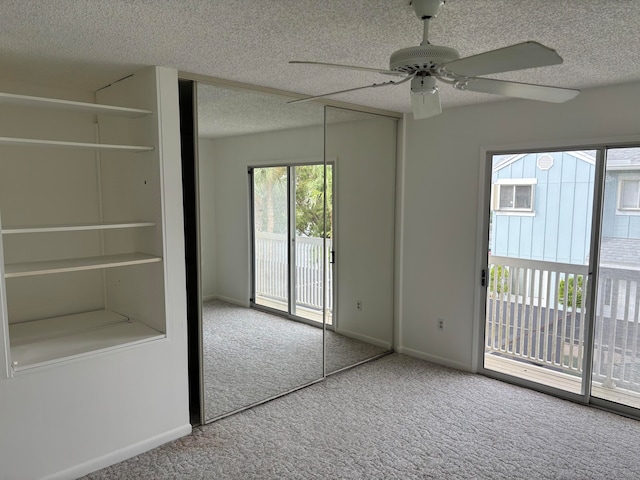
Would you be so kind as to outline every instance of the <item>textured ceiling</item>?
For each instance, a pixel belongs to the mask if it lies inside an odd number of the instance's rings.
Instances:
[[[243,89],[227,88],[214,85],[199,84],[197,92],[198,118],[198,133],[200,137],[215,138],[321,125],[324,124],[324,107],[317,103],[303,103],[290,105],[286,102],[292,99],[283,96],[251,91]],[[368,117],[368,114],[341,109],[332,109],[326,120],[329,124],[362,120]]]
[[[95,90],[145,65],[165,65],[185,71],[306,94],[317,94],[383,81],[387,78],[374,74],[287,64],[290,59],[319,61],[387,68],[389,55],[397,49],[421,43],[422,26],[406,0],[15,0],[1,0],[0,5],[0,78]],[[640,0],[449,0],[431,26],[431,43],[455,47],[463,57],[531,39],[556,49],[565,61],[562,65],[499,75],[495,78],[579,88],[640,80],[640,36],[637,31],[640,20]],[[407,84],[344,94],[335,99],[400,112],[411,111]],[[456,91],[444,85],[441,89],[443,108],[499,99],[490,95]]]

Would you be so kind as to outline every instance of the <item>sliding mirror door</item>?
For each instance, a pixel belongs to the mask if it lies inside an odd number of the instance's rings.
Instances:
[[[393,290],[394,266],[396,152],[397,119],[331,107],[326,107],[325,157],[328,171],[327,179],[332,178],[333,209],[328,209],[326,222],[332,262],[327,277],[336,281],[329,286],[327,304],[331,306],[331,316],[327,315],[326,336],[326,373],[329,374],[381,355],[391,350],[393,341],[394,294]]]
[[[246,90],[198,84],[198,140],[200,254],[202,312],[202,366],[205,420],[210,421],[323,378],[323,329],[321,320],[316,326],[297,321],[290,314],[291,251],[284,240],[291,230],[290,185],[294,184],[295,165],[322,164],[324,107],[312,104],[287,105],[287,98]],[[261,275],[254,280],[265,293],[253,299],[253,275],[255,254],[263,261]],[[255,250],[251,241],[253,229],[262,243]],[[293,303],[294,311],[299,314],[305,305]],[[250,308],[252,298],[258,308]],[[306,260],[293,258],[299,265]]]

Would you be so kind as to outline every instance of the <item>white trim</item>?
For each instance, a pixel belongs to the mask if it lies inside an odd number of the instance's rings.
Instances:
[[[618,171],[631,172],[638,173],[640,170],[640,165],[617,165],[615,166],[607,166],[606,168],[607,172]]]
[[[240,90],[246,90],[273,95],[289,97],[293,99],[302,99],[307,97],[308,95],[301,94],[268,87],[261,86],[229,80],[211,76],[183,71],[178,71],[178,78],[183,79],[192,80],[200,83]],[[328,106],[352,110],[400,119],[403,117],[403,113],[344,102],[330,99],[322,97],[317,99],[312,100],[312,102]]]
[[[493,182],[494,185],[535,185],[539,182],[537,178],[502,178],[504,179],[499,179]]]
[[[569,154],[590,164],[595,166],[595,157],[592,157],[582,151],[572,151],[558,150],[552,149],[547,152],[531,152],[515,154],[507,158],[498,164],[494,166],[492,170],[495,172],[500,170],[505,167],[510,165],[520,159],[532,153],[553,153],[560,152]],[[519,147],[518,150],[522,150]]]
[[[381,340],[365,335],[348,330],[340,329],[341,330],[336,329],[335,333],[358,340],[389,350],[391,350],[392,346],[391,342]]]
[[[522,209],[522,210],[517,209],[503,210],[497,210],[493,210],[496,215],[507,216],[533,217],[537,216],[536,215],[535,211],[531,210],[526,210]]]
[[[88,474],[128,459],[140,454],[187,435],[191,434],[192,428],[190,424],[186,424],[177,428],[146,439],[142,441],[93,459],[87,462],[80,464],[59,472],[48,475],[41,480],[68,480],[82,477]]]
[[[231,297],[227,297],[222,295],[215,295],[210,298],[211,299],[217,299],[225,302],[243,307],[248,308],[250,307],[250,304],[249,300],[239,300]]]
[[[526,216],[535,216],[535,190],[534,185],[537,185],[537,178],[524,178],[506,179],[500,179],[493,182],[491,186],[492,190],[492,210],[497,214],[521,215]],[[506,207],[502,208],[500,204],[501,194],[501,189],[503,186],[514,187],[513,196],[513,201],[515,205],[516,194],[515,187],[520,186],[530,186],[530,208],[520,208],[514,207],[510,208]]]
[[[485,155],[489,153],[494,154],[507,154],[511,152],[541,153],[556,152],[574,153],[575,151],[594,150],[601,147],[616,148],[628,146],[631,147],[637,147],[640,142],[640,134],[625,136],[616,136],[592,138],[583,138],[563,140],[535,141],[519,143],[520,144],[500,144],[481,147],[481,154]]]
[[[582,151],[567,151],[561,153],[567,153],[592,165],[595,165],[595,157],[591,157],[590,155],[586,154]]]
[[[500,170],[505,167],[510,165],[520,159],[525,157],[528,154],[522,153],[520,154],[515,154],[505,159],[501,162],[493,167],[493,171],[495,172]]]
[[[395,277],[394,282],[395,289],[394,296],[394,318],[393,347],[397,349],[402,342],[403,334],[403,313],[404,255],[404,235],[405,213],[405,205],[404,198],[405,194],[406,136],[406,119],[407,115],[405,114],[400,122],[398,122],[396,138],[398,142],[396,157],[396,192],[395,217],[395,264],[394,273]]]
[[[468,365],[463,363],[451,360],[447,358],[437,356],[429,354],[416,350],[401,346],[398,349],[398,353],[404,354],[416,358],[434,363],[458,370],[475,373],[474,369]]]
[[[640,215],[640,198],[636,199],[636,207],[621,207],[622,195],[622,186],[623,182],[638,182],[640,188],[640,173],[630,173],[626,174],[622,174],[617,177],[616,204],[616,215]]]

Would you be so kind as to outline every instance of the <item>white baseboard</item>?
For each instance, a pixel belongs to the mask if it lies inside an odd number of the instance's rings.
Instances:
[[[342,329],[338,329],[335,333],[371,344],[390,350],[392,349],[392,344],[389,342],[387,342],[371,337],[358,333],[347,330]]]
[[[397,352],[403,354],[416,358],[424,360],[442,365],[459,370],[465,371],[474,373],[471,366],[466,364],[442,357],[437,356],[429,354],[419,351],[411,349],[406,347],[401,346],[397,348]]]
[[[219,300],[236,305],[243,307],[249,308],[251,306],[250,305],[248,300],[244,301],[232,298],[219,295],[217,295],[213,298]]]
[[[219,295],[209,295],[201,297],[203,302],[207,301],[216,300],[224,301],[224,302],[248,308],[250,306],[248,301],[244,301],[232,298]]]
[[[192,429],[191,425],[187,424],[143,441],[94,459],[84,463],[56,473],[44,477],[43,480],[71,480],[76,479],[98,470],[128,459],[191,433]]]

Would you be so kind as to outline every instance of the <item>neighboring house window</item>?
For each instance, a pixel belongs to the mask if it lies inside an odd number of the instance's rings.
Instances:
[[[494,210],[501,212],[511,212],[515,213],[522,212],[533,212],[534,206],[534,194],[536,179],[505,179],[495,182],[495,193]]]
[[[618,206],[619,210],[640,210],[640,179],[621,179],[619,183]]]

